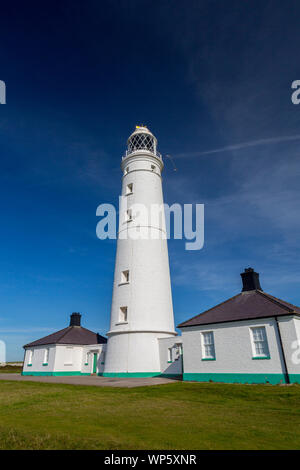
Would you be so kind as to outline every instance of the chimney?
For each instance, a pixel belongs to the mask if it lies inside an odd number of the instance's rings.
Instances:
[[[261,285],[260,287],[259,275],[258,273],[254,271],[254,269],[249,267],[245,269],[243,273],[241,273],[242,280],[243,284],[242,292],[250,291],[255,290],[262,290]]]
[[[81,326],[81,314],[77,312],[75,312],[71,314],[70,319],[70,326]]]

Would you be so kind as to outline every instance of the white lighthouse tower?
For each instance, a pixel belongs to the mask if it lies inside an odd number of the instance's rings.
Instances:
[[[162,158],[157,149],[157,139],[145,126],[136,126],[135,130],[128,139],[128,147],[121,165],[123,173],[122,191],[123,201],[119,216],[119,225],[111,313],[111,318],[104,372],[104,376],[121,376],[143,377],[160,375],[159,339],[177,335],[174,328],[174,323],[166,233],[164,212],[161,217],[145,219],[137,218],[134,208],[139,204],[150,215],[153,205],[162,206],[163,200],[161,172],[163,168]]]

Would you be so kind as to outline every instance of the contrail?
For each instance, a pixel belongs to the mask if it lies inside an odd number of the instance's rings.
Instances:
[[[256,140],[254,141],[244,142],[239,144],[235,144],[227,146],[220,148],[200,152],[184,153],[175,155],[178,158],[191,158],[199,156],[206,155],[234,150],[245,149],[243,148],[252,147],[268,144],[274,144],[289,141],[300,140],[300,135],[295,135],[291,136],[286,136],[270,138]]]

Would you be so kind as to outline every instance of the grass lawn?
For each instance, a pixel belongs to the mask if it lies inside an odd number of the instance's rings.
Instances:
[[[0,449],[189,449],[300,449],[300,386],[240,385],[222,384],[178,383],[130,389],[23,382],[0,381]]]
[[[22,366],[17,366],[8,365],[4,366],[1,366],[0,369],[0,373],[21,373],[22,371]]]

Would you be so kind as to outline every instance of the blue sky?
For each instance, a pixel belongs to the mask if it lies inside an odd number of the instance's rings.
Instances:
[[[96,207],[103,202],[117,204],[121,183],[120,161],[129,135],[136,124],[145,123],[157,136],[161,153],[172,155],[178,169],[175,173],[170,162],[166,160],[163,180],[166,203],[205,203],[205,245],[201,251],[184,251],[184,241],[169,241],[169,251],[176,324],[237,293],[241,290],[240,272],[250,265],[261,273],[261,288],[274,295],[300,306],[300,281],[299,248],[300,107],[291,103],[291,82],[300,78],[299,50],[299,3],[275,1],[178,1],[116,0],[46,2],[20,2],[2,5],[0,22],[1,56],[0,77],[7,85],[7,105],[0,105],[0,179],[1,203],[0,338],[7,343],[8,360],[21,360],[23,344],[66,326],[72,311],[82,312],[84,326],[103,334],[108,331],[115,251],[115,241],[101,241],[96,238]]]

